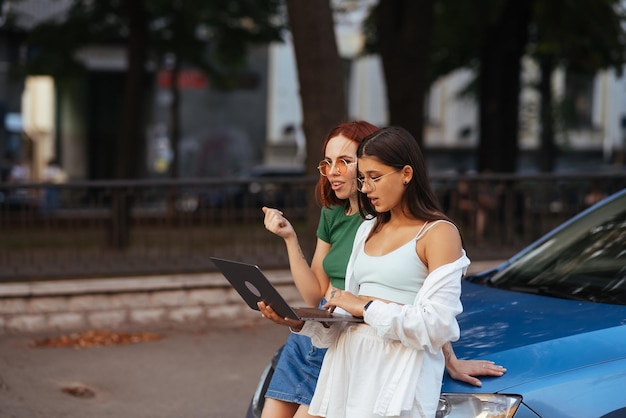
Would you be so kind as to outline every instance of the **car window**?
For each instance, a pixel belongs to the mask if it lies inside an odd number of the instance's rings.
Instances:
[[[620,197],[596,209],[585,216],[580,218],[534,248],[508,267],[492,277],[489,283],[495,287],[517,291],[571,299],[603,303],[626,305],[626,193]]]

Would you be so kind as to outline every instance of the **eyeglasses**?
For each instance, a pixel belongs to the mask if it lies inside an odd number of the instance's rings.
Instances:
[[[348,162],[344,159],[340,159],[335,161],[334,166],[335,172],[339,175],[347,174],[348,168],[356,164],[356,162]],[[332,170],[333,164],[330,160],[322,160],[317,167],[321,175],[326,176],[330,175]]]
[[[387,176],[396,173],[402,169],[400,169],[375,177],[356,177],[356,186],[359,191],[363,191],[364,186],[366,185],[372,190],[370,191],[375,191],[376,189],[375,183]]]

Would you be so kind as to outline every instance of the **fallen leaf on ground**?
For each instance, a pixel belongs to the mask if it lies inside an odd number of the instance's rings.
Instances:
[[[150,332],[141,332],[135,333],[117,332],[106,330],[91,330],[85,332],[39,339],[33,342],[33,347],[60,347],[83,348],[87,348],[99,346],[123,345],[158,340],[163,338],[161,334]]]

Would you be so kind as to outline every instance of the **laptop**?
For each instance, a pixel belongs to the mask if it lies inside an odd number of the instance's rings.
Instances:
[[[251,309],[258,310],[257,302],[262,301],[282,317],[296,320],[328,322],[363,322],[363,318],[359,318],[346,313],[332,312],[322,309],[310,307],[293,307],[288,304],[257,265],[250,264],[214,257],[209,257],[248,305]]]

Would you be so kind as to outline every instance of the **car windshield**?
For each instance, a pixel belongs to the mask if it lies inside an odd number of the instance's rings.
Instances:
[[[506,268],[489,279],[489,284],[495,287],[516,291],[570,299],[604,303],[626,305],[626,193],[622,193],[620,197],[594,210],[549,238],[525,254]]]

